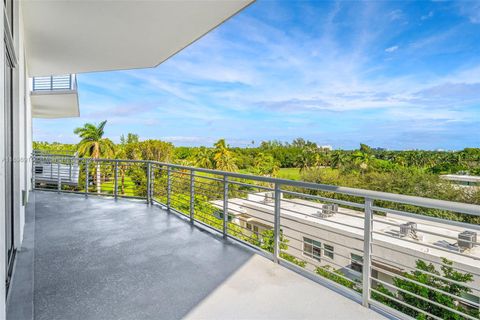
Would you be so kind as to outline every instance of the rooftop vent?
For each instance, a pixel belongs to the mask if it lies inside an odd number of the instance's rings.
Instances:
[[[419,238],[417,234],[417,224],[414,222],[406,222],[408,223],[401,224],[400,227],[400,231],[399,233],[400,237],[410,237],[416,240],[420,239]]]
[[[264,195],[264,197],[263,202],[266,203],[270,203],[274,202],[275,198],[275,196],[274,192],[266,192]]]
[[[471,231],[466,230],[458,234],[458,246],[460,250],[472,249],[477,241],[477,233]]]
[[[323,204],[320,210],[318,210],[316,215],[321,218],[327,218],[333,216],[337,211],[338,213],[338,204]]]

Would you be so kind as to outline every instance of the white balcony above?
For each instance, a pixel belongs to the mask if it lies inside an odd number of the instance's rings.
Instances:
[[[32,115],[35,118],[54,118],[77,117],[80,115],[79,108],[78,94],[76,81],[76,77],[73,73],[68,75],[41,77],[34,77],[31,81],[31,93]]]
[[[26,1],[22,3],[29,71],[31,77],[49,75],[152,67],[159,64],[201,37],[250,4],[253,0],[235,0],[213,1],[198,0],[200,1]]]

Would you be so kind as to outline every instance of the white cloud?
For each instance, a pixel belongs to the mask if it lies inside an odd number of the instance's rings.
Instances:
[[[464,16],[468,18],[471,23],[476,24],[480,24],[480,4],[477,0],[477,2],[473,1],[459,1],[458,3],[459,13]]]
[[[421,19],[422,21],[430,19],[434,16],[434,12],[432,11],[431,10],[428,14],[421,16]]]
[[[385,52],[390,53],[391,53],[399,49],[399,46],[395,45],[396,46],[392,46],[385,49]]]

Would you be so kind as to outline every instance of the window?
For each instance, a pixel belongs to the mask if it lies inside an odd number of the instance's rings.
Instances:
[[[303,254],[316,260],[320,261],[321,257],[321,243],[317,241],[307,238],[304,237],[303,240],[304,240],[303,249]]]
[[[223,210],[217,210],[213,212],[214,217],[220,220],[223,220],[223,215],[224,217]],[[228,215],[228,222],[231,222],[233,219],[233,215],[229,214]]]
[[[351,253],[351,269],[356,271],[362,273],[363,269],[363,257],[359,255]]]
[[[329,258],[332,259],[334,259],[334,247],[330,245],[324,244],[324,255]]]
[[[246,228],[256,235],[258,236],[259,234],[259,226],[255,225],[256,224],[247,223],[246,226]]]

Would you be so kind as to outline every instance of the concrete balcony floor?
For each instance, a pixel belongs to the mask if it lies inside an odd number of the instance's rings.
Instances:
[[[49,319],[136,319],[378,319],[384,319],[381,315],[323,286],[269,260],[231,241],[226,241],[206,231],[191,225],[182,219],[155,206],[147,206],[144,201],[120,200],[99,197],[36,191],[31,197],[27,213],[24,244],[18,253],[16,267],[8,305],[8,319]]]

